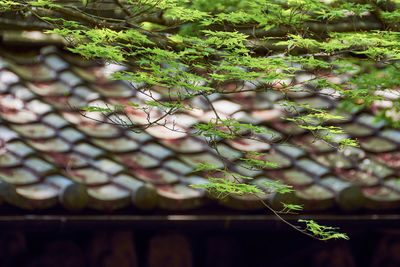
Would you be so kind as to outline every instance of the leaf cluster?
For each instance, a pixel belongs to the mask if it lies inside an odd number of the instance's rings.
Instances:
[[[240,138],[269,142],[274,138],[264,138],[275,134],[263,126],[236,119],[220,112],[214,107],[212,99],[219,95],[261,93],[272,94],[312,93],[336,99],[342,111],[359,111],[375,105],[381,101],[390,101],[387,105],[376,112],[376,120],[384,120],[395,127],[399,127],[400,103],[398,99],[384,99],[388,91],[400,87],[399,71],[400,49],[400,5],[398,1],[367,1],[269,0],[136,0],[115,1],[115,11],[102,10],[96,1],[71,1],[64,4],[54,0],[19,1],[0,0],[0,14],[22,16],[36,22],[45,23],[47,31],[65,37],[70,51],[89,59],[100,59],[125,66],[124,70],[113,74],[113,79],[127,81],[138,92],[146,96],[146,101],[102,107],[89,106],[82,110],[88,112],[99,112],[109,119],[111,114],[123,114],[130,110],[148,113],[148,124],[142,130],[154,124],[159,125],[171,115],[207,108],[214,113],[209,121],[191,125],[189,131],[206,139],[212,148],[217,148],[218,143],[225,139],[233,140]],[[316,139],[320,139],[337,148],[358,145],[356,140],[351,139],[334,122],[342,119],[339,115],[307,104],[294,103],[285,99],[278,103],[271,99],[270,105],[279,104],[286,111],[284,119],[312,133]],[[262,190],[257,185],[246,182],[251,178],[206,163],[195,171],[212,172],[207,183],[196,187],[224,196],[231,194],[261,194]],[[241,164],[255,169],[273,168],[276,164],[265,160],[262,152],[248,152],[231,164]],[[315,237],[324,240],[332,238],[348,238],[343,234],[337,233],[334,228],[321,226],[314,222],[302,220],[306,225],[306,230]],[[274,181],[265,185],[271,192],[286,193],[293,189]],[[307,81],[296,81],[296,75],[305,71],[312,73],[315,77]],[[300,211],[299,205],[286,203],[282,212]],[[329,78],[330,73],[342,77],[340,84]],[[155,111],[161,115],[152,121],[150,114]],[[124,122],[119,125],[134,128]]]

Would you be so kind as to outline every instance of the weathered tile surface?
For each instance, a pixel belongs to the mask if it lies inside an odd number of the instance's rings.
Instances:
[[[244,210],[262,209],[261,198],[279,210],[281,202],[290,201],[303,205],[306,210],[320,211],[338,208],[349,211],[364,209],[400,209],[400,185],[397,178],[400,174],[400,131],[388,128],[383,122],[377,122],[368,110],[359,114],[345,114],[345,119],[334,121],[351,137],[360,141],[360,148],[348,148],[340,150],[317,139],[298,126],[280,118],[291,113],[280,106],[272,103],[287,98],[294,102],[320,109],[337,110],[334,98],[313,95],[310,90],[288,92],[285,96],[276,89],[258,93],[248,92],[236,94],[214,94],[208,97],[213,102],[215,110],[221,118],[234,118],[260,127],[266,131],[257,139],[238,138],[220,141],[216,146],[218,154],[200,136],[189,136],[188,132],[195,123],[215,117],[215,113],[204,99],[191,99],[188,103],[198,108],[163,119],[159,123],[140,132],[123,127],[132,124],[137,127],[161,118],[162,112],[156,107],[147,113],[128,106],[124,109],[125,115],[108,114],[118,125],[109,124],[101,113],[86,113],[78,110],[84,106],[112,107],[117,104],[141,104],[150,99],[126,83],[110,80],[110,73],[122,68],[113,64],[103,65],[85,60],[54,47],[49,46],[20,56],[10,53],[1,53],[0,61],[0,195],[6,202],[23,209],[45,209],[59,205],[70,210],[92,209],[113,211],[119,209],[163,209],[180,211],[215,205]],[[266,189],[262,182],[279,180],[293,186],[297,191],[288,194],[270,193],[245,196],[229,195],[218,202],[210,200],[210,196],[203,191],[190,187],[190,185],[207,183],[206,172],[193,173],[198,163],[208,163],[220,168],[229,168],[243,177],[224,176],[229,180],[244,180],[244,176],[253,178],[252,182]],[[260,152],[255,159],[272,162],[262,170],[247,167],[238,159],[243,156],[250,160],[252,151]],[[154,85],[151,95],[158,100],[165,97],[169,89]],[[294,80],[304,82],[313,77],[306,73],[300,73]],[[228,83],[221,87],[228,92],[237,85]],[[253,89],[254,84],[245,81],[240,86]]]

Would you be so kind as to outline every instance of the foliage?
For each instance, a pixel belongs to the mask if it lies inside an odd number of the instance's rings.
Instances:
[[[322,226],[315,222],[316,221],[310,220],[301,219],[297,221],[300,222],[304,222],[306,225],[306,229],[317,236],[318,238],[322,240],[337,239],[344,239],[348,240],[349,239],[347,235],[342,233],[338,233],[335,231],[339,228],[335,227]]]
[[[162,119],[180,112],[199,108],[194,100],[199,98],[205,101],[214,112],[214,116],[207,122],[195,124],[191,130],[195,135],[203,136],[214,149],[222,139],[247,138],[260,141],[259,135],[273,135],[268,129],[228,117],[224,117],[214,108],[210,98],[216,94],[234,94],[252,91],[265,92],[276,90],[285,94],[310,91],[304,84],[309,83],[314,87],[311,91],[337,99],[342,110],[353,111],[368,107],[385,98],[386,92],[399,86],[400,35],[399,31],[400,5],[398,1],[378,0],[349,2],[340,0],[327,1],[311,0],[213,0],[114,0],[115,12],[101,9],[101,1],[71,1],[62,5],[53,0],[25,1],[21,0],[0,0],[0,13],[13,14],[17,17],[34,18],[47,24],[42,30],[63,36],[69,42],[68,49],[87,58],[99,58],[126,66],[135,71],[124,70],[113,74],[114,79],[127,81],[138,91],[148,96],[148,102],[102,107],[85,107],[84,111],[101,112],[109,118],[110,113],[124,113],[128,108],[149,113],[148,125],[119,123],[128,129],[140,130],[155,124],[166,126]],[[285,101],[278,104],[287,111],[285,119],[313,133],[315,137],[339,149],[345,146],[358,146],[357,141],[343,137],[343,130],[329,123],[342,118],[338,115],[308,105]],[[252,178],[240,175],[225,168],[204,164],[195,171],[209,172],[209,183],[197,186],[222,197],[232,194],[263,194],[261,187],[247,182]],[[321,226],[312,221],[299,220],[307,225],[302,231],[322,240],[334,238],[348,238],[343,234],[337,233],[334,228]],[[234,164],[242,164],[249,168],[273,168],[275,163],[262,160],[262,153],[252,152],[243,154]],[[384,120],[398,128],[400,103],[396,100],[391,100],[390,105],[380,109],[376,114],[377,120]],[[314,74],[314,78],[301,82],[285,82],[305,69]],[[290,186],[272,182],[264,185],[270,190],[285,193],[292,190]],[[338,75],[352,75],[339,83],[329,80],[327,73]],[[283,212],[299,211],[302,207],[292,204],[284,204]],[[155,88],[166,88],[159,97],[154,97],[149,91]],[[163,116],[153,119],[149,114],[155,109]],[[236,84],[235,88],[229,88],[228,84]]]

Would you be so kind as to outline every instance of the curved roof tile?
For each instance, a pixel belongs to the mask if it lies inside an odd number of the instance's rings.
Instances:
[[[59,205],[69,210],[91,209],[112,211],[119,209],[146,209],[189,210],[214,205],[243,210],[262,209],[257,197],[229,195],[217,202],[202,190],[191,188],[189,184],[205,184],[206,172],[193,173],[197,163],[209,163],[221,168],[227,167],[243,175],[253,177],[255,183],[260,184],[267,179],[280,179],[294,186],[296,191],[285,195],[271,192],[258,196],[279,209],[282,201],[294,201],[311,211],[323,210],[396,209],[400,208],[400,187],[397,181],[400,165],[399,139],[400,131],[388,128],[384,123],[375,123],[373,116],[366,111],[359,115],[346,113],[345,120],[335,122],[352,137],[359,139],[362,148],[347,148],[340,151],[314,138],[292,123],[280,119],[286,112],[281,106],[270,104],[285,97],[300,104],[307,104],[315,108],[336,110],[335,99],[313,95],[310,91],[306,93],[290,92],[285,96],[276,90],[235,94],[214,94],[209,97],[220,116],[252,123],[267,130],[258,140],[238,139],[222,141],[217,144],[219,155],[201,138],[188,136],[187,131],[195,122],[207,120],[215,115],[206,101],[199,99],[192,99],[187,102],[201,108],[178,114],[142,131],[128,125],[138,127],[161,117],[162,112],[154,107],[149,118],[145,112],[129,108],[125,109],[127,117],[108,114],[118,125],[104,123],[105,119],[101,114],[90,114],[95,120],[86,118],[76,110],[85,105],[126,104],[132,102],[140,105],[149,98],[125,83],[110,80],[110,74],[118,65],[103,65],[85,60],[55,47],[50,46],[27,54],[22,57],[0,55],[0,197],[10,204],[23,209],[45,209]],[[247,169],[238,159],[241,155],[251,159],[250,151],[263,152],[258,157],[276,164],[261,170]],[[166,88],[153,87],[152,95],[157,98],[165,96]],[[304,72],[295,78],[304,82],[312,76]],[[223,89],[231,91],[232,84],[224,84]],[[253,84],[245,83],[241,86],[252,88]],[[233,164],[218,156],[222,156],[230,160]]]

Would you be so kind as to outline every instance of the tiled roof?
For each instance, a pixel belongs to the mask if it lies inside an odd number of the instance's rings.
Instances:
[[[217,205],[235,209],[248,210],[261,209],[263,205],[253,196],[228,196],[220,200],[211,199],[205,192],[187,186],[205,182],[204,173],[192,173],[197,163],[206,162],[223,167],[223,162],[201,137],[188,135],[186,129],[197,122],[206,122],[214,115],[207,102],[196,99],[194,105],[201,108],[174,116],[166,123],[183,131],[171,131],[161,126],[153,126],[140,133],[85,118],[72,109],[92,105],[140,103],[146,100],[146,96],[137,92],[129,85],[119,81],[111,81],[109,74],[115,70],[115,66],[86,61],[53,46],[48,46],[36,51],[14,51],[1,47],[0,61],[0,195],[6,202],[23,209],[43,209],[60,206],[69,210],[92,209],[104,210],[131,209],[146,209],[187,210]],[[265,152],[267,161],[274,162],[278,166],[255,171],[232,164],[231,168],[244,175],[254,177],[254,182],[260,184],[268,178],[281,180],[295,187],[295,193],[285,195],[270,193],[260,196],[277,208],[283,200],[304,205],[304,209],[310,211],[331,210],[396,209],[400,207],[400,184],[397,179],[400,166],[400,131],[388,128],[382,123],[375,123],[372,114],[366,111],[347,115],[346,120],[338,122],[350,136],[359,140],[360,148],[349,147],[341,152],[314,138],[302,129],[279,118],[287,112],[279,106],[270,103],[283,99],[283,95],[278,91],[271,90],[263,93],[215,94],[210,97],[221,117],[231,117],[270,129],[271,133],[262,135],[263,142],[243,139],[225,140],[218,144],[218,151],[233,162],[247,151]],[[313,107],[334,110],[337,102],[330,97],[308,93],[291,93],[286,96],[294,102],[308,104]],[[147,114],[126,109],[127,116],[118,118],[140,124],[147,123]],[[161,88],[153,88],[153,97],[161,98],[167,93]],[[296,79],[310,79],[307,73],[299,73]],[[94,112],[88,115],[100,120],[105,119]],[[154,108],[153,119],[161,115]],[[344,77],[332,77],[337,83]]]

